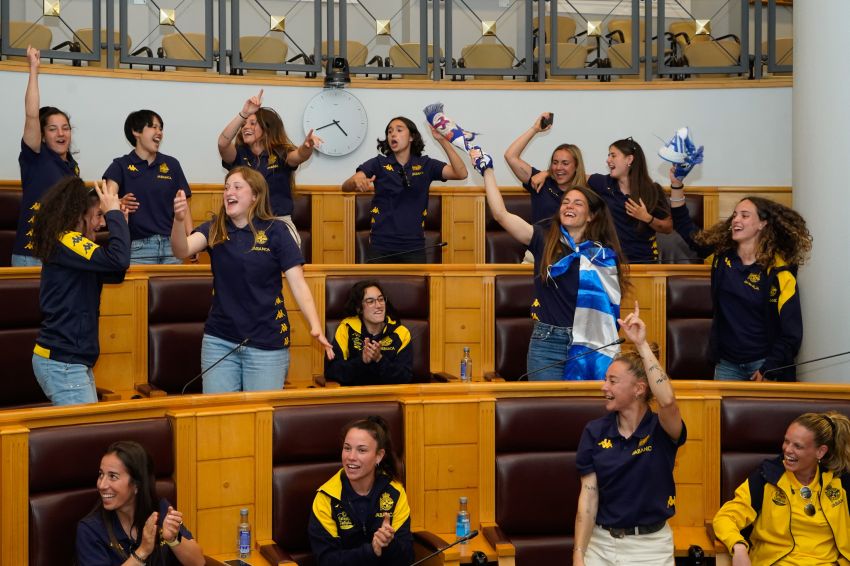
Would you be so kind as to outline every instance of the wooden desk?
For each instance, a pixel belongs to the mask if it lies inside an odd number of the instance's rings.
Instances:
[[[272,566],[261,554],[259,550],[255,550],[251,553],[249,558],[243,558],[242,560],[253,566]],[[223,563],[227,560],[232,560],[239,559],[239,553],[233,552],[231,553],[224,553],[211,556],[210,557]]]
[[[485,553],[489,562],[498,563],[498,556],[495,550],[489,543],[480,531],[479,535],[464,544],[459,544],[451,548],[452,551],[457,551],[459,558],[459,564],[471,564],[472,554],[478,550]],[[437,533],[437,535],[449,544],[457,539],[455,533]]]

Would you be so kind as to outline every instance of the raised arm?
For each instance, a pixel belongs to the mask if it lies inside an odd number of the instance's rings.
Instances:
[[[207,238],[202,233],[198,232],[187,234],[187,223],[186,218],[189,214],[189,210],[188,201],[183,190],[178,190],[174,200],[174,218],[172,228],[171,237],[172,253],[179,259],[183,259],[203,251],[207,246]]]
[[[595,472],[581,476],[581,485],[575,521],[574,535],[573,566],[584,566],[584,556],[588,546],[596,520],[598,508],[598,491],[597,478]]]
[[[449,162],[443,169],[442,173],[442,177],[447,180],[462,180],[468,178],[468,171],[460,155],[455,150],[453,145],[444,137],[432,127],[430,127],[432,135],[437,142],[446,154]]]
[[[518,179],[524,184],[530,181],[531,175],[531,166],[520,157],[527,145],[536,134],[551,129],[551,123],[545,128],[540,128],[541,119],[550,115],[546,112],[537,117],[533,125],[515,140],[511,144],[506,150],[504,156],[507,163]]]
[[[312,295],[304,277],[302,267],[298,265],[285,271],[286,280],[303,316],[309,325],[311,336],[316,339],[325,350],[329,361],[334,358],[333,346],[329,343],[321,328],[321,324]]]
[[[220,134],[218,138],[218,150],[222,159],[225,163],[232,164],[236,158],[236,149],[233,141],[249,116],[256,113],[262,105],[263,88],[257,95],[250,98],[244,103],[242,108],[238,114],[231,119]]]
[[[28,45],[27,50],[27,59],[29,63],[29,76],[25,94],[25,122],[23,136],[24,142],[33,152],[40,153],[42,136],[39,118],[40,98],[38,79],[40,60],[40,51],[37,49]]]
[[[503,198],[497,186],[494,172],[492,168],[492,159],[475,147],[470,153],[470,158],[474,167],[481,172],[484,180],[486,199],[491,212],[494,218],[509,234],[521,243],[528,245],[531,241],[533,234],[533,226],[520,217],[506,210]]]
[[[304,142],[294,150],[290,151],[287,155],[286,162],[290,167],[296,167],[311,157],[313,152],[314,148],[320,146],[324,141],[314,133],[313,129],[311,129],[306,136]]]
[[[374,192],[374,183],[376,176],[367,177],[363,171],[358,171],[345,181],[342,183],[342,191],[347,192]]]
[[[650,389],[658,402],[659,412],[659,420],[662,427],[671,439],[676,441],[681,437],[683,424],[671,381],[657,359],[646,339],[646,325],[639,317],[639,304],[635,300],[635,309],[623,319],[617,319],[625,335],[635,346],[642,359]]]

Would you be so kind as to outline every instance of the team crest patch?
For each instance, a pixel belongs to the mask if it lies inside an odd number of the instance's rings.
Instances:
[[[601,441],[597,444],[602,448],[605,449],[609,449],[613,447],[613,444],[611,440],[607,438],[606,438]]]
[[[385,166],[384,164],[384,169],[391,172],[393,171],[393,166],[390,164],[386,164]]]
[[[748,275],[747,280],[752,283],[759,283],[761,280],[761,275],[758,273],[752,273]]]
[[[412,167],[412,171],[419,171],[422,169],[422,165],[413,165]]]
[[[841,494],[839,489],[832,487],[828,487],[824,489],[824,493],[833,505],[836,505],[841,502]]]
[[[274,165],[277,161],[277,155],[275,154],[271,154],[268,159],[268,165]]]
[[[345,511],[341,511],[337,516],[337,522],[341,530],[348,530],[353,528],[354,526],[351,520]]]
[[[386,336],[381,340],[380,345],[383,347],[387,347],[391,345],[392,343],[392,337],[388,336]]]
[[[389,493],[385,492],[381,495],[379,502],[379,507],[381,511],[390,511],[393,507],[393,500]]]
[[[127,170],[133,172],[138,172],[138,168],[133,164],[129,164]]]
[[[775,297],[778,292],[778,288],[776,286],[772,286],[770,289],[770,295],[771,297]]]
[[[169,173],[170,169],[168,167],[166,163],[162,163],[159,168],[159,173],[161,174],[165,174]]]
[[[782,506],[787,506],[788,502],[787,498],[784,492],[780,491],[776,491],[772,497],[772,501],[775,505]]]
[[[257,232],[256,239],[256,243],[259,245],[263,245],[267,243],[268,242],[268,238],[266,235],[264,230],[258,230]]]

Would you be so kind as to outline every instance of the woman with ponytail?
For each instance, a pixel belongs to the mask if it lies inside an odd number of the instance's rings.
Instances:
[[[782,455],[765,461],[737,488],[734,499],[725,503],[714,517],[713,525],[716,536],[729,550],[733,557],[732,566],[785,564],[794,565],[849,565],[850,561],[850,514],[847,497],[850,486],[850,420],[844,415],[833,411],[824,413],[806,413],[795,419],[787,429],[782,446]],[[753,527],[747,541],[740,531],[749,526]]]
[[[410,510],[406,494],[399,477],[399,465],[395,457],[387,422],[381,417],[374,416],[348,423],[343,429],[342,469],[318,489],[314,502],[309,527],[311,544],[318,566],[358,564],[380,564],[390,566],[406,566],[413,562],[412,536],[410,529]]]

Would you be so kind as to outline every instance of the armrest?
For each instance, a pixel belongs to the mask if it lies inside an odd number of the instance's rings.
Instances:
[[[315,374],[312,376],[313,380],[313,385],[310,387],[333,388],[337,388],[342,387],[340,383],[335,381],[327,380],[324,375]]]
[[[511,557],[515,556],[515,548],[506,534],[502,531],[498,525],[490,525],[486,526],[482,526],[481,529],[486,540],[495,549],[498,557]]]
[[[146,397],[162,397],[167,395],[166,392],[148,383],[145,383],[136,385],[135,389],[140,393]]]
[[[424,550],[421,556],[417,555],[417,560],[424,557],[425,555],[430,554],[451,544],[438,535],[429,531],[417,531],[413,533],[414,544],[420,545]],[[442,558],[441,563],[446,564],[458,564],[460,557],[460,551],[457,546],[449,549],[442,553]],[[441,556],[438,553],[437,557]]]
[[[271,544],[263,545],[260,546],[260,554],[271,564],[277,566],[297,566],[297,564],[290,555],[281,549],[275,542]]]
[[[431,382],[441,383],[456,382],[460,381],[459,377],[453,375],[446,372],[431,372]]]
[[[98,400],[103,401],[113,401],[121,399],[121,394],[116,393],[111,390],[99,387],[96,387],[96,391]]]

